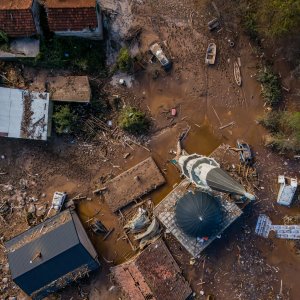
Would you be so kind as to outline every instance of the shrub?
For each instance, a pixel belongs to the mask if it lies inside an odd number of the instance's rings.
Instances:
[[[7,34],[4,32],[0,30],[0,43],[2,43],[7,44],[9,40]]]
[[[260,123],[272,132],[272,137],[268,139],[270,144],[280,151],[293,151],[297,152],[300,151],[300,112],[270,112],[260,119]]]
[[[244,29],[244,31],[250,38],[252,40],[257,42],[259,39],[258,27],[256,19],[256,15],[252,10],[248,9],[242,16],[242,25]]]
[[[127,48],[124,47],[120,49],[117,59],[117,69],[122,70],[120,71],[126,72],[130,71],[132,64],[132,59],[129,52]]]
[[[273,71],[269,69],[271,68],[266,68],[263,70],[261,70],[258,76],[258,81],[262,83],[262,94],[268,105],[273,106],[277,105],[281,100],[282,96],[281,90],[281,86],[279,78],[275,73],[274,75]]]
[[[127,107],[122,110],[119,119],[119,124],[121,128],[133,134],[141,134],[147,132],[149,129],[150,123],[148,119],[144,113],[132,107]]]
[[[73,112],[71,110],[69,105],[64,105],[58,107],[53,115],[53,119],[55,124],[55,129],[58,134],[67,133],[71,133],[74,131],[74,127],[78,118],[77,119],[77,115]]]

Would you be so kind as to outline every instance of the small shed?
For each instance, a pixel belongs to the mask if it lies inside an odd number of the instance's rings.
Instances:
[[[23,291],[34,299],[42,299],[49,294],[54,292],[62,288],[71,282],[86,275],[89,272],[96,269],[100,266],[96,252],[83,227],[77,215],[74,211],[67,210],[26,231],[10,240],[5,243],[12,279]]]
[[[158,300],[185,300],[193,293],[188,283],[182,275],[179,267],[164,242],[161,239],[149,246],[142,252],[132,260],[112,268],[111,269],[114,278],[116,282],[122,289],[128,298],[132,300],[143,300],[147,299]]]
[[[0,3],[0,30],[7,34],[8,36],[13,37],[27,37],[35,35],[40,33],[39,24],[39,5],[38,1],[34,0],[2,0]]]
[[[47,80],[47,88],[50,93],[50,101],[71,102],[75,102],[86,103],[90,102],[91,96],[91,89],[89,83],[88,76],[58,76],[54,77],[49,77]]]
[[[51,116],[52,110],[49,101],[49,94],[41,92],[32,92],[25,90],[0,87],[0,137],[21,138],[25,139],[46,140],[51,130]]]
[[[49,29],[56,34],[62,36],[71,36],[87,38],[98,40],[102,39],[103,37],[102,18],[100,6],[97,0],[70,0],[66,1],[56,0],[44,0],[44,6],[46,11]]]

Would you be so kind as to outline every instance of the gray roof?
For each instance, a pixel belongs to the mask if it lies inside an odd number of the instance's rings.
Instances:
[[[49,102],[49,94],[40,92],[30,92],[26,90],[8,88],[0,87],[0,136],[15,138],[46,140],[48,135]]]
[[[97,255],[82,226],[75,212],[67,210],[59,214],[34,227],[5,243],[12,277],[15,282],[29,295],[83,265],[98,264]],[[41,257],[34,259],[38,253],[41,253]]]

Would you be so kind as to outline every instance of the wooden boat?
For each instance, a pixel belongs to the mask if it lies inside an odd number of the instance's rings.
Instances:
[[[215,64],[216,54],[216,44],[214,43],[210,43],[208,46],[205,59],[205,63],[208,65],[213,65]]]
[[[236,82],[238,86],[241,86],[242,84],[242,80],[241,75],[240,68],[237,62],[234,62],[234,77]]]

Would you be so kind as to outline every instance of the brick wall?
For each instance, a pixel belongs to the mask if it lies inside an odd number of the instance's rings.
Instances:
[[[90,28],[94,29],[98,27],[97,19],[96,8],[54,8],[56,9],[50,8],[46,8],[48,18],[48,22],[50,30],[54,32],[59,31],[69,31],[67,30],[76,31],[82,31],[83,29]]]
[[[36,27],[33,18],[32,13],[30,9],[25,9],[27,10],[1,10],[0,13],[0,30],[5,32],[8,36],[14,37],[31,36],[37,34]]]

